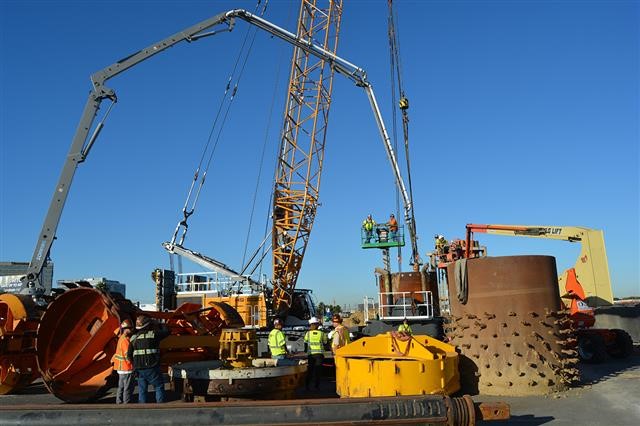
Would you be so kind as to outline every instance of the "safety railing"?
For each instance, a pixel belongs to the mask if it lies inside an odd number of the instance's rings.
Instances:
[[[236,286],[238,282],[230,278],[226,275],[218,272],[206,271],[207,272],[187,273],[176,274],[177,278],[176,288],[178,293],[210,293],[214,295],[224,295],[229,293],[232,288]]]
[[[363,318],[365,323],[369,321],[370,321],[370,312],[374,311],[375,313],[376,309],[376,302],[374,298],[365,296],[363,302],[363,310],[364,310],[363,314]],[[377,314],[376,317],[378,316]]]
[[[434,315],[432,291],[414,291],[412,292],[383,292],[379,293],[378,308],[378,315],[381,320],[402,320],[403,318],[414,319],[432,319]]]
[[[400,247],[405,246],[404,231],[404,226],[399,226],[395,231],[387,224],[376,224],[371,229],[367,229],[364,225],[361,229],[361,242],[362,248],[377,248]]]

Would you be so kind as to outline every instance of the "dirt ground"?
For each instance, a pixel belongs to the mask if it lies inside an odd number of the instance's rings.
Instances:
[[[640,346],[635,346],[634,354],[626,359],[617,359],[609,358],[604,364],[579,364],[581,375],[581,385],[565,392],[544,396],[528,397],[494,396],[478,395],[473,398],[478,401],[504,401],[511,406],[511,419],[506,422],[479,422],[483,425],[565,425],[569,426],[596,425],[625,426],[640,425]]]

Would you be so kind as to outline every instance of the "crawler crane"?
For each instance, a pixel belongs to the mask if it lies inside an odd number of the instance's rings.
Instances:
[[[373,90],[364,70],[306,39],[291,33],[245,10],[236,9],[215,16],[176,33],[128,56],[91,75],[92,86],[41,229],[31,261],[22,283],[21,294],[14,300],[0,299],[0,312],[7,312],[0,324],[1,330],[0,377],[8,393],[31,380],[36,366],[35,355],[30,351],[16,363],[15,353],[26,353],[20,349],[33,340],[32,335],[40,319],[42,309],[52,297],[44,294],[40,279],[43,267],[47,263],[66,200],[78,165],[86,160],[104,126],[105,120],[117,100],[116,92],[105,84],[108,80],[130,69],[136,65],[182,42],[191,42],[234,29],[235,19],[241,19],[295,46],[307,55],[320,59],[322,66],[326,64],[334,71],[347,77],[366,92],[382,139],[400,188],[406,193],[391,144]],[[274,205],[287,207],[291,214],[288,219],[276,223],[277,232],[285,235],[285,226],[294,225],[299,229],[295,231],[286,230],[286,235],[295,237],[294,243],[287,243],[296,253],[282,258],[277,264],[275,305],[278,312],[286,312],[291,300],[291,295],[300,266],[317,201],[317,195],[306,199],[292,198],[295,203],[306,203],[304,208],[286,202],[294,192],[284,191],[288,184],[282,182],[275,185],[281,197]],[[93,124],[104,100],[112,101],[103,118],[94,128]],[[298,162],[287,164],[294,181],[300,171]],[[318,178],[321,166],[314,171],[310,166],[302,176]],[[316,129],[314,143],[324,139],[324,133]],[[284,162],[300,157],[283,155]],[[67,335],[73,334],[73,330],[65,330]],[[106,344],[110,347],[115,335]],[[226,269],[221,262],[218,267]],[[335,49],[335,44],[326,45]]]

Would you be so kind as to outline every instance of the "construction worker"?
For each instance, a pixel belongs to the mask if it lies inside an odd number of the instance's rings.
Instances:
[[[133,365],[138,377],[139,403],[147,403],[147,389],[149,384],[153,385],[157,403],[161,403],[165,401],[164,381],[160,368],[160,341],[170,334],[169,330],[163,327],[157,329],[151,319],[143,315],[139,315],[136,320],[136,333],[131,337],[128,352],[128,357],[133,360]]]
[[[350,338],[348,329],[342,324],[342,319],[340,315],[336,313],[332,317],[332,323],[334,327],[332,335],[332,351],[335,355],[336,350],[350,343]]]
[[[305,382],[305,388],[308,390],[313,379],[316,390],[319,388],[321,368],[324,357],[324,347],[328,342],[327,336],[323,331],[319,329],[320,322],[318,318],[313,317],[309,320],[310,330],[305,334],[304,339],[305,344],[308,355],[308,371]]]
[[[440,253],[444,253],[445,251],[445,246],[447,246],[447,241],[444,237],[443,235],[437,235],[433,238],[435,238],[435,246],[436,250]]]
[[[277,359],[281,360],[285,359],[287,354],[286,341],[285,335],[282,331],[283,324],[281,319],[275,319],[273,323],[274,328],[270,333],[268,339],[268,344],[271,354],[271,359]]]
[[[134,390],[133,373],[133,367],[132,360],[128,355],[128,351],[133,328],[130,320],[126,319],[120,324],[120,335],[117,344],[116,351],[111,360],[113,364],[113,369],[118,373],[118,385],[116,397],[116,404],[126,404],[130,402]]]
[[[406,317],[403,319],[403,323],[398,327],[398,332],[410,335],[412,335],[412,329],[408,322],[407,318]]]
[[[363,222],[362,227],[365,232],[365,239],[367,244],[369,244],[371,239],[373,235],[373,230],[376,225],[376,223],[372,218],[371,214],[369,214],[365,220]]]
[[[396,236],[398,229],[398,224],[394,214],[390,214],[390,216],[389,220],[387,224],[389,231],[390,242],[391,241],[396,241]]]

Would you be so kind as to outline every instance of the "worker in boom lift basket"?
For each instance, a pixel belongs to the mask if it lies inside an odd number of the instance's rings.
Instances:
[[[389,237],[392,242],[395,242],[398,230],[398,224],[394,214],[390,214],[390,217],[388,223],[387,223],[389,231]]]
[[[312,381],[314,381],[315,389],[319,389],[320,379],[320,372],[324,356],[324,347],[328,342],[327,335],[321,330],[319,330],[320,321],[316,317],[312,317],[309,321],[310,326],[310,330],[305,334],[304,339],[306,350],[308,354],[308,368],[305,383],[306,390],[308,390]]]
[[[364,221],[363,220],[362,228],[364,229],[365,233],[365,240],[367,244],[369,244],[373,235],[373,230],[376,225],[376,223],[372,218],[372,217],[370,213]]]

